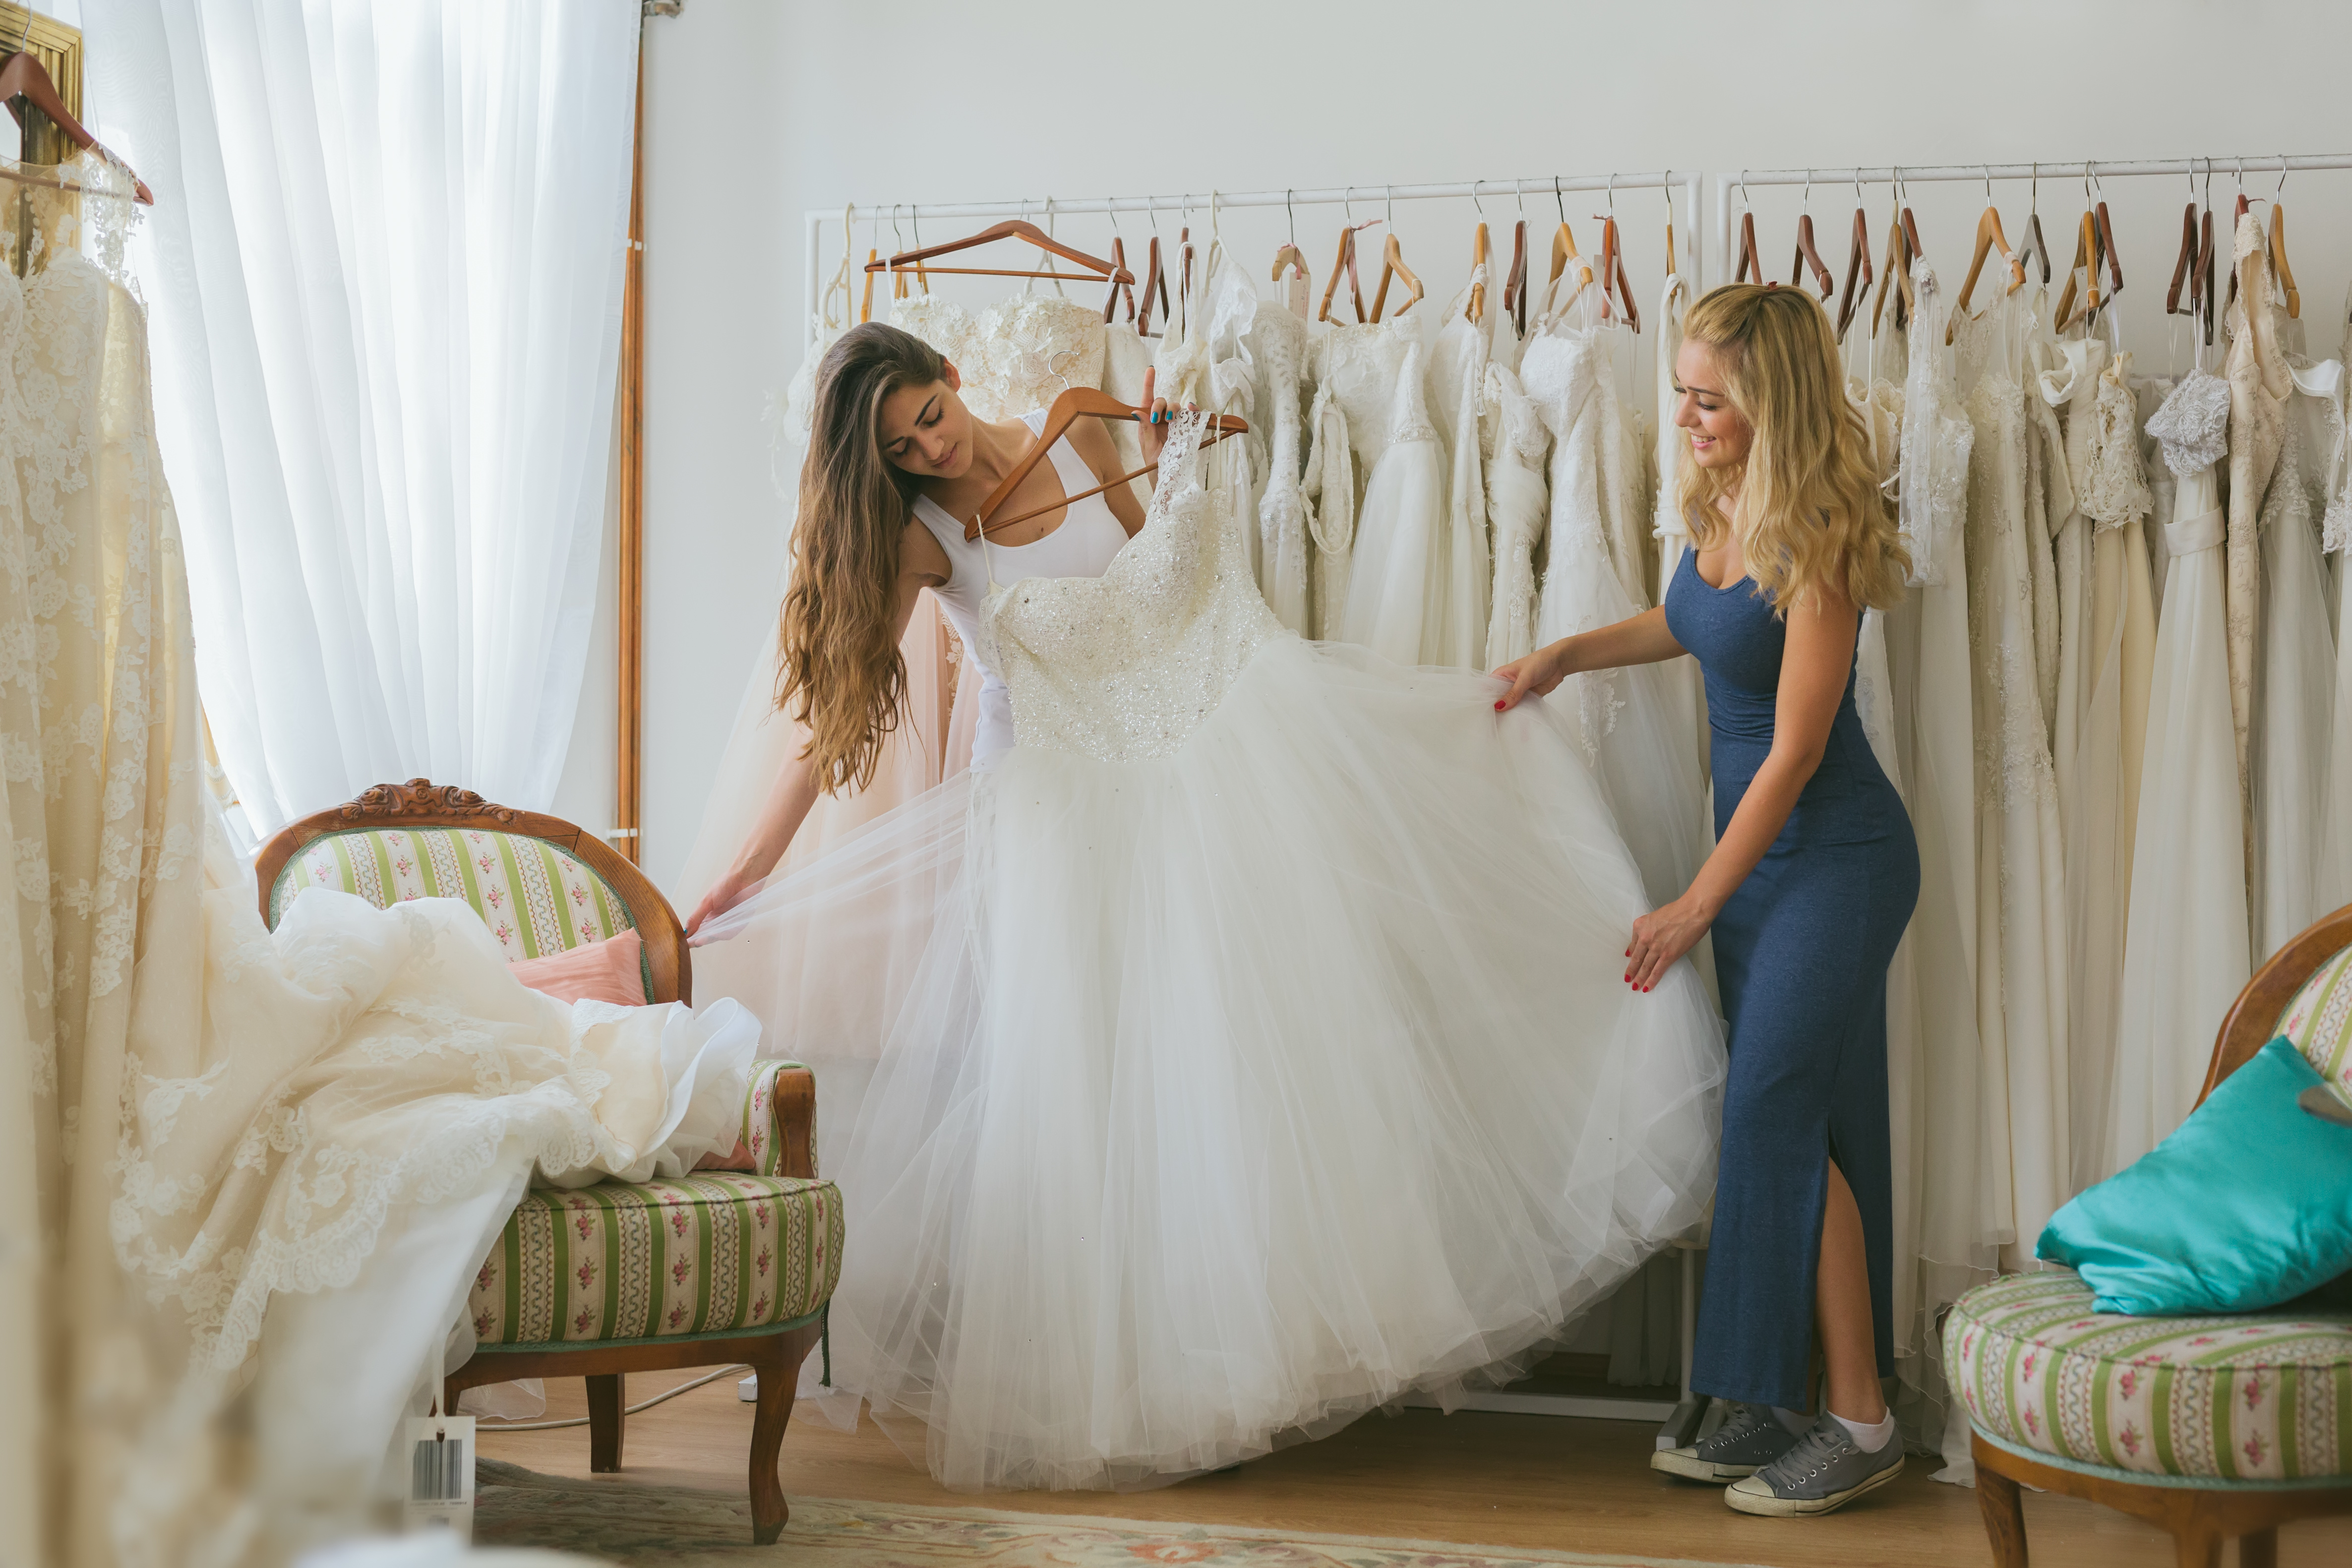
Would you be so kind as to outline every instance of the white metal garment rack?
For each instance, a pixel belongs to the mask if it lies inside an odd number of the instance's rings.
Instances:
[[[1666,171],[1418,184],[1361,184],[1343,187],[1244,192],[1190,192],[1169,195],[1065,199],[1057,197],[957,204],[853,204],[851,222],[895,219],[903,224],[957,219],[1026,218],[1044,225],[1065,216],[1127,213],[1173,214],[1185,210],[1209,214],[1227,208],[1367,205],[1438,199],[1524,198],[1565,192],[1666,190],[1682,194],[1690,247],[1690,276],[1700,277],[1704,173]],[[824,281],[821,237],[825,225],[843,226],[844,212],[839,208],[806,211],[803,333],[817,331]],[[854,246],[854,235],[844,233],[843,245]]]
[[[1948,182],[2008,181],[2071,176],[2101,180],[2138,176],[2210,177],[2216,174],[2238,176],[2300,171],[2352,169],[2352,154],[2284,155],[2275,152],[2264,154],[2206,156],[2165,160],[2047,162],[1919,166],[1829,167],[1743,170],[1717,175],[1713,238],[1718,255],[1728,257],[1735,187],[1745,193],[1748,187],[1817,184],[1828,186]]]

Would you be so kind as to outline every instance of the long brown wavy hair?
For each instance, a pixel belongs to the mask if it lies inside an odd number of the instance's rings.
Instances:
[[[893,628],[902,538],[918,492],[916,479],[883,454],[878,421],[885,400],[901,387],[928,385],[944,379],[945,361],[929,343],[879,321],[851,326],[826,352],[816,374],[810,446],[800,476],[790,584],[782,605],[775,706],[810,731],[804,753],[827,794],[872,783],[885,741],[898,727],[905,706],[907,672]]]
[[[1700,549],[1713,548],[1729,527],[1739,539],[1748,575],[1780,613],[1825,585],[1835,585],[1855,607],[1890,607],[1903,599],[1910,563],[1878,482],[1863,415],[1847,397],[1833,330],[1825,310],[1801,289],[1733,283],[1712,289],[1693,304],[1685,321],[1685,335],[1712,347],[1727,381],[1726,395],[1754,428],[1751,445],[1738,472],[1684,464],[1676,498]],[[1740,491],[1728,522],[1715,503],[1737,481]]]

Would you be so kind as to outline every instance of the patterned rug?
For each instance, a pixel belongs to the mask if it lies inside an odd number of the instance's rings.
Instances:
[[[1685,1559],[1560,1552],[1200,1525],[791,1498],[792,1520],[776,1547],[753,1547],[748,1501],[718,1494],[543,1476],[495,1460],[478,1461],[476,1545],[559,1549],[628,1568],[1532,1568],[1538,1565],[1579,1565],[1582,1568],[1732,1568]]]

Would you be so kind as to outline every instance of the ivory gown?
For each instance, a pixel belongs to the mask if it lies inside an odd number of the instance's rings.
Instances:
[[[2146,424],[2176,480],[2162,607],[2158,619],[2145,757],[2158,764],[2145,769],[2135,837],[2118,1033],[2100,1173],[2112,1173],[2135,1162],[2176,1128],[2193,1104],[2210,1053],[2215,1020],[2224,1016],[2250,974],[2243,817],[2236,770],[2231,699],[2225,548],[2228,531],[2214,467],[2227,453],[2231,388],[2200,366],[2182,380]]]
[[[1987,1060],[2000,1085],[1984,1106],[1992,1150],[2003,1149],[2010,1239],[2021,1262],[2053,1212],[2071,1195],[2069,1077],[2063,1054],[2069,1014],[2063,842],[2038,675],[2034,624],[2036,540],[2032,537],[2033,445],[2021,376],[2032,321],[2032,302],[2021,291],[1957,321],[1957,351],[1964,379],[1975,375],[1965,404],[1976,434],[1969,462],[1966,545],[1978,748],[1978,1021]]]

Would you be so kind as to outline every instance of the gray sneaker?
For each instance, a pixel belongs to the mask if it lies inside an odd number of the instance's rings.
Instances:
[[[1766,1405],[1729,1402],[1730,1415],[1715,1432],[1694,1446],[1654,1452],[1651,1462],[1652,1468],[1695,1480],[1721,1483],[1745,1478],[1784,1455],[1798,1441]]]
[[[1736,1510],[1756,1515],[1784,1517],[1829,1513],[1898,1477],[1905,1462],[1899,1436],[1874,1454],[1861,1450],[1843,1424],[1825,1413],[1784,1455],[1726,1489],[1726,1501]]]

